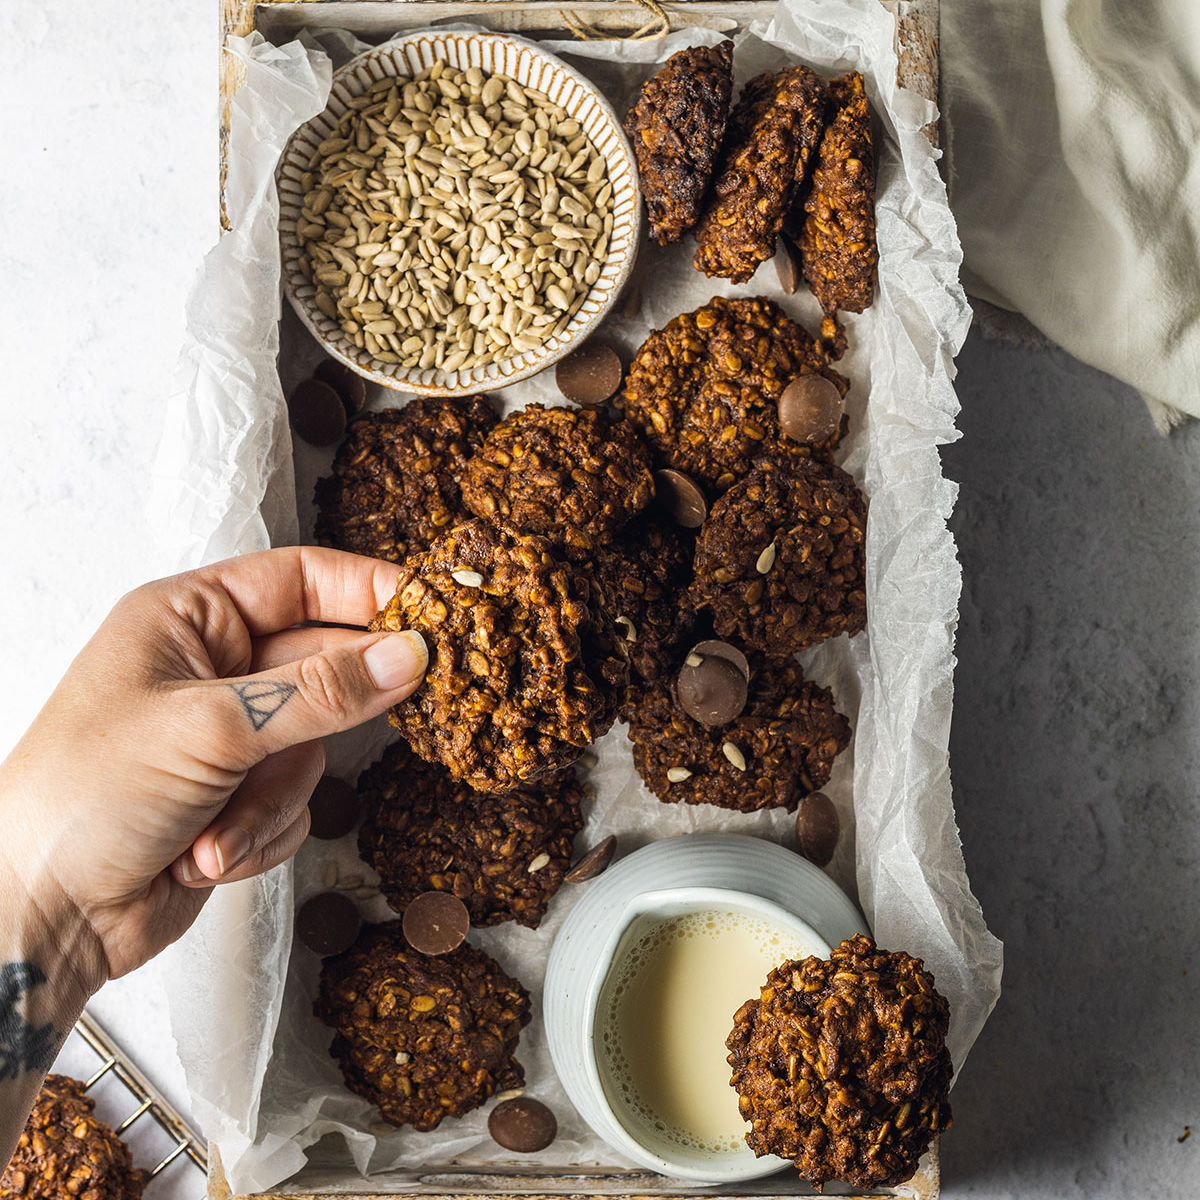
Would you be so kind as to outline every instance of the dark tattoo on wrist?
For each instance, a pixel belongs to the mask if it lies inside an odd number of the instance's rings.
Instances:
[[[64,1035],[54,1029],[53,1024],[36,1025],[30,1022],[26,1014],[28,1002],[20,1003],[32,989],[47,982],[45,974],[32,962],[8,962],[0,967],[0,1081],[16,1078],[25,1071],[47,1072],[53,1063]]]
[[[250,683],[232,683],[228,685],[238,697],[255,731],[261,730],[298,690],[295,686],[285,682],[271,681],[258,681]]]

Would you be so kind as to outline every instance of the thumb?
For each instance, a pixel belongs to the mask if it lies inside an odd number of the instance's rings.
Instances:
[[[218,755],[243,770],[282,749],[352,728],[376,716],[408,697],[420,684],[429,659],[425,641],[416,630],[368,635],[348,644],[329,647],[303,658],[251,676],[207,682],[203,689],[210,701],[215,699],[224,706],[223,720],[213,725],[228,742]]]

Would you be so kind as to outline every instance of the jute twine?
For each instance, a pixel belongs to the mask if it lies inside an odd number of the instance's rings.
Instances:
[[[651,14],[652,19],[630,34],[616,36],[623,36],[628,40],[638,40],[655,38],[663,36],[670,31],[669,16],[656,0],[636,0],[637,4]],[[614,36],[599,29],[569,9],[560,9],[559,14],[564,23],[579,40],[599,40]]]

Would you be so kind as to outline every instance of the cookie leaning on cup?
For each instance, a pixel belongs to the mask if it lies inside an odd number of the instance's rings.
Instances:
[[[783,964],[770,973],[758,997],[747,1001],[737,1012],[727,1046],[742,1117],[752,1125],[745,1139],[758,1156],[773,1154],[792,1159],[801,1175],[819,1188],[833,1178],[863,1189],[897,1185],[911,1177],[932,1139],[952,1124],[948,1095],[953,1066],[945,1042],[950,1010],[921,961],[904,953],[881,951],[870,937],[859,934],[835,947],[827,961],[813,957]]]

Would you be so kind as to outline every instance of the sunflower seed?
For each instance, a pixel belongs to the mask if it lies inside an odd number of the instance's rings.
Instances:
[[[729,741],[725,741],[722,745],[722,752],[727,760],[739,771],[745,772],[747,768],[746,760],[741,750],[733,743]]]
[[[671,767],[666,771],[666,776],[669,783],[677,783],[682,782],[692,777],[693,771],[683,767]]]

